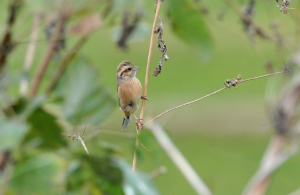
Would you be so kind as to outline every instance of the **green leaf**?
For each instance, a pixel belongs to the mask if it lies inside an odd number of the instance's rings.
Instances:
[[[88,155],[84,154],[85,155],[78,155],[78,160],[74,161],[68,168],[67,181],[67,190],[73,194],[112,194],[116,195],[120,194],[124,194],[122,188],[122,174],[119,168],[115,166],[114,162],[110,158],[97,156]],[[82,189],[86,189],[86,191],[82,191]]]
[[[37,109],[43,105],[47,99],[47,96],[45,95],[41,95],[37,96],[32,99],[23,98],[19,98],[13,105],[13,108],[15,112],[19,114],[20,117],[24,119],[28,119],[36,109]]]
[[[6,150],[10,150],[15,148],[19,146],[28,130],[28,125],[20,121],[10,119],[8,120],[1,118],[0,119],[0,151]]]
[[[41,144],[40,143],[40,147],[56,149],[66,145],[67,142],[62,133],[62,128],[58,125],[56,121],[56,117],[42,109],[43,108],[37,108],[28,119],[28,121],[31,125],[31,129],[27,136],[26,137],[26,141],[30,141],[34,139],[39,140]]]
[[[58,194],[59,186],[63,182],[58,180],[59,176],[61,173],[62,164],[60,159],[56,155],[52,154],[45,154],[36,156],[17,162],[14,168],[10,183],[10,189],[13,193],[11,194]]]
[[[56,91],[57,95],[63,98],[62,111],[65,117],[70,123],[74,125],[85,124],[99,124],[102,120],[108,116],[108,115],[117,104],[108,91],[107,91],[99,80],[100,76],[94,68],[90,66],[86,60],[80,59],[71,64],[70,64],[69,68],[62,78]]]
[[[171,22],[172,29],[177,36],[186,43],[195,49],[201,52],[201,57],[207,58],[211,54],[212,46],[212,39],[210,33],[200,12],[191,0],[169,0],[167,8],[168,10],[168,16]]]
[[[126,195],[157,195],[159,194],[157,190],[151,180],[144,174],[137,171],[133,172],[131,168],[124,160],[120,159],[116,159],[115,161],[118,167],[122,170],[124,178],[123,185],[123,189]]]

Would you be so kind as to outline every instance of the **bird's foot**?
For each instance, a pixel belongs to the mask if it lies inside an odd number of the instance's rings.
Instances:
[[[141,99],[149,101],[147,100],[149,99],[145,96],[141,96]]]
[[[136,119],[136,122],[135,122],[137,126],[137,127],[141,129],[144,124],[143,123],[142,119]]]

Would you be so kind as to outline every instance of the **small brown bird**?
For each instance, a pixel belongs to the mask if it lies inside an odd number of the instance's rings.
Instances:
[[[130,122],[131,115],[138,109],[140,100],[142,98],[142,87],[141,83],[136,77],[136,73],[140,68],[136,66],[134,66],[131,62],[127,61],[122,61],[119,65],[117,69],[117,79],[118,87],[117,89],[119,101],[119,105],[124,114],[125,117],[124,117],[122,126],[122,130],[124,130],[129,126]]]

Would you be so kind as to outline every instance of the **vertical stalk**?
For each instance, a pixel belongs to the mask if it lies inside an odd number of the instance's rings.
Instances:
[[[147,97],[147,92],[149,76],[151,59],[152,57],[152,53],[154,41],[155,33],[157,22],[158,19],[161,6],[162,0],[157,0],[157,5],[154,20],[152,28],[150,43],[149,51],[148,56],[146,72],[145,79],[145,83],[143,96]],[[146,101],[144,98],[142,101],[142,106],[140,116],[140,121],[142,124],[143,120],[145,107]],[[136,170],[137,160],[137,155],[136,150],[134,153],[132,169],[134,171]],[[143,125],[138,125],[137,128],[137,134],[139,134],[141,130],[142,126]],[[137,135],[136,141],[136,145],[137,149],[139,146],[139,142],[138,137]]]

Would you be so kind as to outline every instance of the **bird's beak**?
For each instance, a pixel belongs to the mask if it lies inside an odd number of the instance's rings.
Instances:
[[[136,71],[140,69],[140,67],[134,66],[133,70]]]

